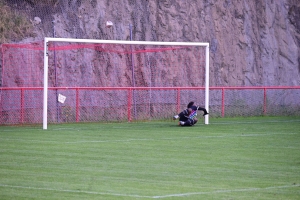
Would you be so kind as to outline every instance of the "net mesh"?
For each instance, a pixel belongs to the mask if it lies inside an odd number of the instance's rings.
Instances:
[[[204,52],[205,48],[201,47],[188,47],[137,45],[105,44],[80,44],[70,45],[62,43],[52,43],[49,46],[49,68],[50,72],[49,75],[51,82],[49,86],[86,87],[170,87],[179,86],[183,87],[196,86],[204,86],[204,82],[205,78],[204,74],[205,62]]]
[[[100,44],[79,44],[57,43],[53,42],[49,44],[49,87],[154,87],[171,87],[178,86],[182,87],[199,86],[204,86],[205,76],[205,48],[192,46],[192,47],[159,46],[141,45]],[[43,47],[41,43],[34,43],[32,44],[18,45],[4,44],[2,49],[3,51],[3,72],[2,87],[43,87]]]
[[[43,83],[43,43],[30,43],[28,44],[3,44],[2,47],[2,87],[41,87]]]
[[[51,42],[49,46],[49,62],[48,123],[99,122],[170,119],[176,114],[186,108],[186,104],[190,101],[195,101],[198,106],[204,106],[205,92],[204,88],[205,76],[205,51],[203,47],[195,47],[128,45],[63,43]],[[43,53],[43,42],[26,44],[2,44],[2,86],[0,90],[0,124],[42,124],[43,102],[43,70],[44,64]],[[300,87],[294,87],[267,87],[253,88],[249,87],[237,88],[224,87],[210,88],[209,111],[211,117],[258,116],[264,115],[275,116],[300,116],[299,102],[300,96]],[[67,97],[63,103],[58,101],[59,94]]]

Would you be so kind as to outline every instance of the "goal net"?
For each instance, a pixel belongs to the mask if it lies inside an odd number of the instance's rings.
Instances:
[[[141,120],[169,118],[183,108],[181,104],[185,105],[192,100],[202,104],[208,109],[208,43],[193,43],[121,41],[78,39],[54,38],[45,38],[44,49],[44,74],[43,129],[47,129],[47,123],[59,118],[69,121],[97,121],[102,119],[119,120]],[[183,88],[183,91],[178,92],[178,87]],[[208,116],[205,121],[208,123]],[[204,90],[199,90],[200,86]]]
[[[54,38],[46,38],[43,43],[37,42],[29,44],[8,44],[2,45],[3,64],[0,109],[1,115],[0,124],[34,124],[43,123],[43,128],[47,130],[47,123],[98,122],[152,120],[170,119],[176,114],[186,108],[189,101],[194,101],[197,105],[208,108],[208,89],[209,43],[159,42],[125,41],[76,39]],[[208,124],[208,117],[204,117],[204,123]]]

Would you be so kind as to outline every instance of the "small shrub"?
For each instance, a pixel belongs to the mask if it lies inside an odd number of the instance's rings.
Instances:
[[[33,26],[29,19],[24,15],[20,13],[14,11],[10,9],[10,7],[6,5],[3,1],[0,1],[0,17],[1,15],[0,22],[0,43],[4,43],[4,42],[21,40],[23,38],[33,36],[34,32],[33,31]]]

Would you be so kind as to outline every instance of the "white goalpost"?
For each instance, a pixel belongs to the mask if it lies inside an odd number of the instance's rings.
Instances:
[[[174,46],[178,47],[191,46],[197,46],[205,48],[205,80],[204,84],[205,90],[205,102],[204,102],[206,110],[209,112],[209,43],[193,42],[172,42],[136,41],[132,41],[110,40],[106,40],[84,39],[60,38],[54,38],[46,37],[44,40],[44,73],[43,78],[44,76],[43,85],[43,129],[46,130],[48,123],[48,95],[49,87],[48,89],[49,81],[49,74],[48,76],[49,70],[49,43],[52,42],[76,43],[95,44],[105,44],[128,45],[147,45],[156,46],[154,45],[163,46]],[[205,114],[204,123],[209,125],[209,116]]]

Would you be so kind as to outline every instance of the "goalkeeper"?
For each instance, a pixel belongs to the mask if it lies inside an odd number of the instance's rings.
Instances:
[[[184,110],[180,113],[179,114],[174,116],[173,119],[175,120],[179,118],[179,125],[184,126],[191,126],[195,125],[198,121],[197,117],[196,119],[197,114],[197,110],[200,110],[204,112],[203,116],[209,114],[206,109],[199,106],[195,106],[194,103],[195,102],[191,102],[187,105],[187,109]]]

